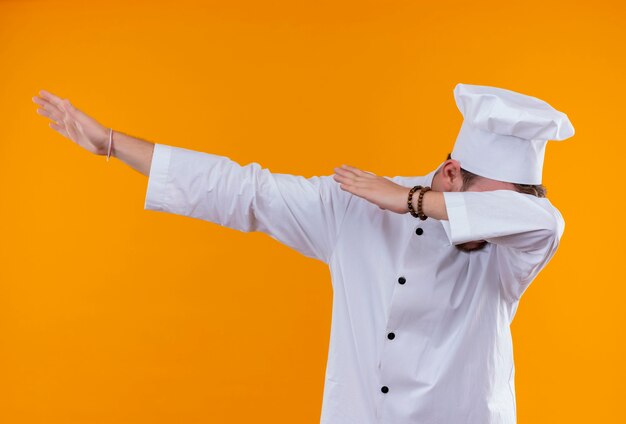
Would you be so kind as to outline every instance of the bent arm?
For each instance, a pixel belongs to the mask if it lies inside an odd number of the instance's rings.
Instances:
[[[497,190],[481,192],[444,192],[428,191],[423,196],[423,210],[427,216],[441,221],[452,244],[458,244],[471,241],[484,240],[499,245],[527,252],[543,248],[549,239],[560,238],[564,228],[564,222],[558,210],[552,206],[548,199],[520,193],[510,190]]]
[[[422,207],[423,211],[426,216],[431,217],[438,220],[447,220],[448,218],[443,192],[431,190],[424,193],[422,201]],[[413,195],[413,204],[414,210],[417,210],[417,196]]]
[[[428,192],[424,195],[423,208],[426,215],[440,220],[452,245],[473,241],[484,240],[494,245],[500,278],[506,296],[514,300],[519,298],[528,286],[555,254],[564,230],[564,221],[560,213],[547,199],[519,193],[511,190],[498,190],[494,191],[472,192]]]

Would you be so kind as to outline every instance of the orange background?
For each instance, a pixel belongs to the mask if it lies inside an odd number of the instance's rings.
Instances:
[[[626,8],[623,1],[572,2],[568,1],[483,2],[333,1],[31,1],[0,1],[0,226],[0,423],[319,423],[331,314],[332,290],[327,266],[293,251],[262,233],[244,233],[200,220],[143,210],[148,179],[115,159],[92,155],[51,129],[31,99],[42,88],[67,99],[104,125],[151,141],[224,155],[242,164],[257,162],[275,172],[305,175],[332,175],[334,167],[345,163],[383,176],[424,175],[440,163],[451,149],[462,120],[451,93],[457,82],[504,87],[537,97],[568,114],[577,132],[572,139],[548,144],[544,175],[549,197],[566,218],[566,230],[558,253],[523,296],[513,325],[519,423],[625,423],[624,261],[623,188]]]

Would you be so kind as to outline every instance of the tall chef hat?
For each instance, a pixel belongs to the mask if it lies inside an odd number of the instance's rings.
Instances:
[[[523,184],[541,184],[545,149],[548,140],[564,140],[574,135],[574,129],[566,114],[555,109],[545,102],[537,98],[500,88],[458,83],[454,90],[455,101],[464,118],[451,155],[452,159],[459,161],[462,168],[478,175],[495,180]]]

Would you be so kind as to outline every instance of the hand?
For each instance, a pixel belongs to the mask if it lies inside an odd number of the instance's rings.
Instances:
[[[343,164],[341,168],[335,168],[334,180],[340,183],[340,188],[365,199],[379,206],[379,208],[401,214],[408,213],[407,201],[410,188],[395,183],[385,177],[381,177],[367,171],[363,171]]]
[[[49,126],[64,136],[90,152],[99,155],[106,155],[109,141],[109,130],[95,120],[72,105],[68,99],[62,99],[46,91],[42,90],[40,92],[41,97],[36,96],[31,99],[43,108],[37,109],[38,114],[48,117],[54,121],[49,123]]]

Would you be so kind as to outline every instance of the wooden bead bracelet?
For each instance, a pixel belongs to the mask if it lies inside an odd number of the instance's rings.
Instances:
[[[426,192],[431,190],[431,188],[427,186],[428,187],[422,187],[421,185],[417,185],[412,188],[409,192],[408,199],[408,207],[409,211],[413,217],[418,218],[425,221],[428,217],[423,213],[422,205],[423,197]],[[417,210],[416,213],[414,209],[412,203],[412,197],[415,191],[420,190],[418,197]]]

